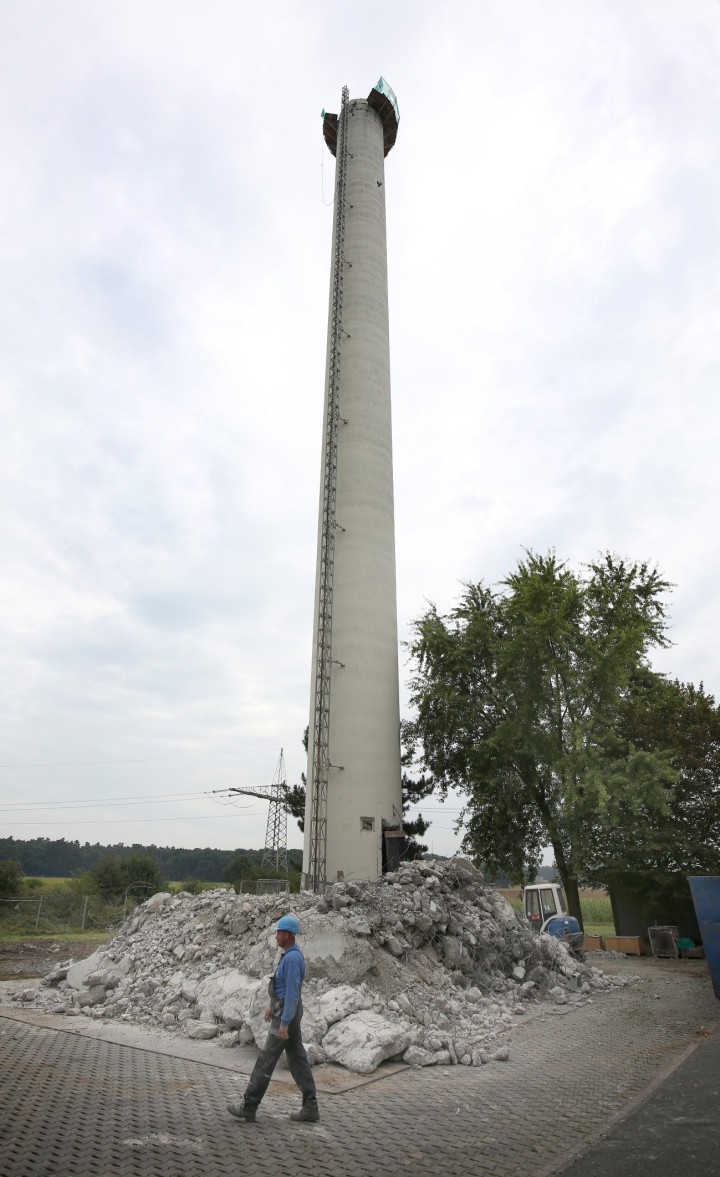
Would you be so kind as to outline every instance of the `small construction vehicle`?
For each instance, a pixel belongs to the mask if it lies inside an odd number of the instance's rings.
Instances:
[[[523,910],[524,916],[534,931],[549,934],[564,941],[573,954],[579,956],[583,945],[584,934],[577,919],[567,912],[563,889],[559,883],[543,883],[526,886],[522,894]]]

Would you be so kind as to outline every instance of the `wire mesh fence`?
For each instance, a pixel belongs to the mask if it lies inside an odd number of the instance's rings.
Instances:
[[[34,897],[23,896],[0,899],[0,932],[38,935],[96,931],[112,931],[120,927],[128,915],[143,898],[127,895],[119,899],[109,899],[94,895],[81,895],[59,891],[50,894],[46,892]]]
[[[239,886],[239,892],[259,895],[276,894],[290,891],[290,884],[288,879],[252,879],[250,880],[241,880]]]

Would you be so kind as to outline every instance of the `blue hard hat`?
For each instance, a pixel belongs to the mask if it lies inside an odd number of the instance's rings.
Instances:
[[[287,931],[295,935],[299,934],[300,928],[300,923],[298,918],[295,915],[289,914],[281,917],[278,921],[276,931]]]

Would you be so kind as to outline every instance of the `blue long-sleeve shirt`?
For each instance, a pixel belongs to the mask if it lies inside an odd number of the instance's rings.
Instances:
[[[288,1026],[296,1014],[305,973],[305,962],[302,952],[296,944],[292,944],[283,954],[273,977],[273,986],[276,996],[283,999],[284,1003],[281,1018],[281,1025]]]

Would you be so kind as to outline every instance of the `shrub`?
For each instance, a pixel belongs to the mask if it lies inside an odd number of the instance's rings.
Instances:
[[[5,898],[11,898],[17,896],[22,886],[23,873],[19,863],[13,859],[0,860],[0,897]]]
[[[103,856],[88,872],[95,892],[105,897],[121,897],[129,891],[137,894],[145,891],[145,896],[163,890],[164,884],[158,865],[150,855],[135,853],[122,858],[112,855]]]

